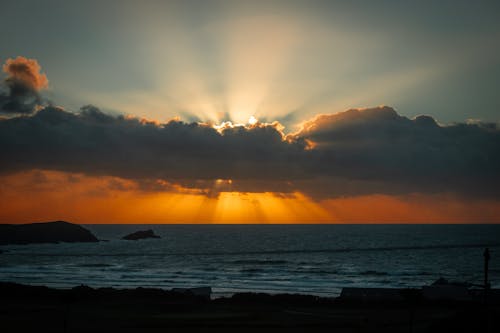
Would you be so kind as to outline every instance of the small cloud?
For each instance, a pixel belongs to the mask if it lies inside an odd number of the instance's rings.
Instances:
[[[20,56],[14,59],[9,58],[2,67],[3,71],[7,76],[2,83],[0,87],[0,113],[11,114],[28,114],[34,112],[43,106],[44,102],[40,95],[40,91],[48,87],[48,80],[45,74],[41,72],[41,68],[36,59],[30,59]]]
[[[38,91],[48,87],[48,80],[45,74],[40,73],[41,68],[36,59],[30,59],[20,56],[14,59],[9,58],[3,66],[3,70],[8,76],[6,80],[8,82],[15,82],[23,85],[33,90]]]

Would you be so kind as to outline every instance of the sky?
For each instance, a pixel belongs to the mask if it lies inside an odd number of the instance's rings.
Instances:
[[[497,1],[274,1],[34,1],[20,0],[1,3],[0,30],[0,222],[15,223],[60,219],[86,223],[500,223],[500,42],[500,6]]]

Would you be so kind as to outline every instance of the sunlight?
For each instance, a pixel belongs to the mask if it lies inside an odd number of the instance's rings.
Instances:
[[[331,220],[331,215],[318,204],[314,202],[309,198],[299,193],[284,195],[270,192],[258,193],[226,192],[222,192],[217,199],[213,220],[219,223],[298,223],[307,221],[310,222],[323,222]]]
[[[276,79],[287,66],[294,49],[302,36],[297,30],[297,26],[291,17],[285,20],[281,17],[270,15],[262,16],[242,17],[222,22],[219,28],[225,42],[222,46],[227,58],[226,72],[228,109],[233,120],[237,122],[246,122],[250,116],[258,114],[260,105],[270,92]]]

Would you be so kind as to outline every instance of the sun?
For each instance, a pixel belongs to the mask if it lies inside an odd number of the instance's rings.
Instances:
[[[259,120],[252,115],[249,119],[248,122],[249,125],[255,125],[258,121]]]

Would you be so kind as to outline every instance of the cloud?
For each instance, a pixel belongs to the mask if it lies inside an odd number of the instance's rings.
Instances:
[[[2,68],[7,75],[0,87],[0,113],[11,114],[25,114],[34,112],[37,108],[43,104],[43,100],[39,94],[40,91],[48,87],[48,80],[45,74],[40,73],[41,67],[35,59],[30,59],[20,56],[14,59],[8,59]]]
[[[315,174],[332,176],[324,183],[323,191],[329,188],[340,188],[342,192],[356,194],[426,192],[455,192],[479,195],[498,195],[500,182],[500,132],[496,124],[469,124],[461,123],[444,126],[439,125],[432,117],[423,115],[412,119],[399,115],[394,109],[386,106],[366,109],[353,109],[330,115],[319,115],[312,120],[304,123],[301,130],[292,136],[312,142],[317,154]]]
[[[16,82],[22,84],[27,87],[33,90],[39,91],[41,89],[48,87],[48,80],[45,74],[40,74],[41,67],[35,59],[30,59],[20,56],[15,59],[7,59],[6,63],[3,66],[3,71],[8,74],[7,82]]]
[[[173,120],[163,124],[122,116],[114,117],[103,113],[94,106],[84,106],[77,115],[57,107],[47,107],[30,117],[16,117],[0,122],[2,148],[2,170],[11,170],[31,168],[53,169],[101,174],[111,174],[127,178],[196,179],[202,180],[223,178],[254,179],[288,178],[293,176],[293,171],[284,172],[282,177],[276,175],[276,170],[287,168],[289,163],[303,153],[302,144],[285,142],[283,133],[272,124],[261,124],[252,127],[230,126],[218,129],[206,124],[188,123]]]
[[[118,177],[138,181],[142,188],[171,189],[178,186],[211,196],[227,191],[254,192],[304,193],[317,199],[373,194],[440,193],[494,197],[500,196],[500,130],[493,124],[455,124],[447,126],[440,125],[430,116],[420,116],[412,120],[400,115],[391,107],[379,107],[367,109],[354,109],[334,114],[320,115],[304,123],[298,132],[285,135],[279,123],[260,123],[244,126],[225,125],[217,128],[205,123],[187,123],[175,120],[165,123],[160,123],[129,117],[107,115],[94,106],[84,106],[78,114],[49,106],[30,116],[21,116],[0,120],[0,172],[9,173],[35,169],[52,170]]]

